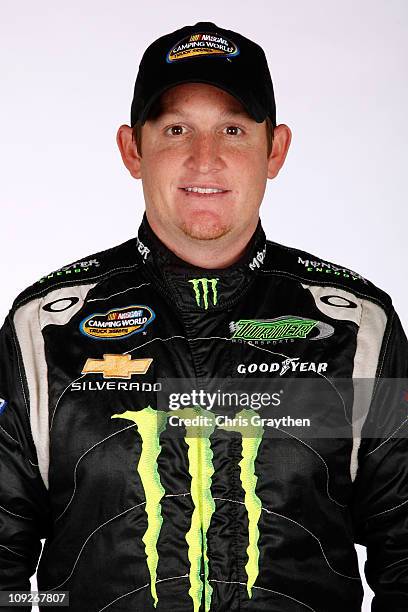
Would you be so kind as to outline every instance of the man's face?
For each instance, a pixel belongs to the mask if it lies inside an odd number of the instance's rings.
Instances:
[[[162,113],[158,118],[147,120],[142,129],[142,157],[140,161],[140,170],[148,217],[173,234],[179,230],[195,239],[212,240],[230,232],[238,234],[256,217],[264,194],[268,173],[266,122],[258,123],[250,117],[237,99],[226,92],[214,86],[200,83],[188,83],[173,87],[162,94]],[[197,193],[187,190],[188,186],[221,190],[214,193]]]

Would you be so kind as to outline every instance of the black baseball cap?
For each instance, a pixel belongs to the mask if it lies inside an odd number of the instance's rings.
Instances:
[[[221,28],[211,22],[198,22],[194,25],[186,26],[161,37],[151,43],[144,53],[140,63],[134,89],[134,95],[131,107],[131,127],[139,120],[144,124],[152,104],[164,91],[176,85],[188,82],[197,82],[210,84],[219,87],[232,95],[240,101],[247,111],[259,124],[269,116],[276,127],[276,110],[273,86],[265,54],[262,48],[256,43],[236,32]]]

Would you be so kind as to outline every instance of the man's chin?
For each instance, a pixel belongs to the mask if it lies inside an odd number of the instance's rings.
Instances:
[[[182,223],[181,228],[185,235],[196,240],[214,240],[226,234],[230,231],[230,227],[219,222],[203,221],[196,220]]]
[[[180,227],[184,234],[191,238],[199,240],[213,240],[221,237],[228,233],[231,229],[230,225],[220,219],[217,215],[197,213],[190,219],[182,221]]]

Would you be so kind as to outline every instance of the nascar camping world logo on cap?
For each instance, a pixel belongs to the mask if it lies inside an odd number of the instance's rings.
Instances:
[[[182,59],[187,59],[193,57],[206,56],[229,57],[238,55],[240,51],[237,45],[232,41],[215,33],[207,32],[198,32],[185,37],[176,43],[167,54],[166,58],[167,64]]]

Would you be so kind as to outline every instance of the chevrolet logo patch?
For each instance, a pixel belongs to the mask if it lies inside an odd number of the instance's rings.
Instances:
[[[130,379],[133,374],[145,374],[148,370],[153,359],[151,358],[132,359],[130,354],[105,354],[102,359],[96,359],[88,358],[82,371],[82,374],[99,373],[103,374],[103,378],[121,378]]]

